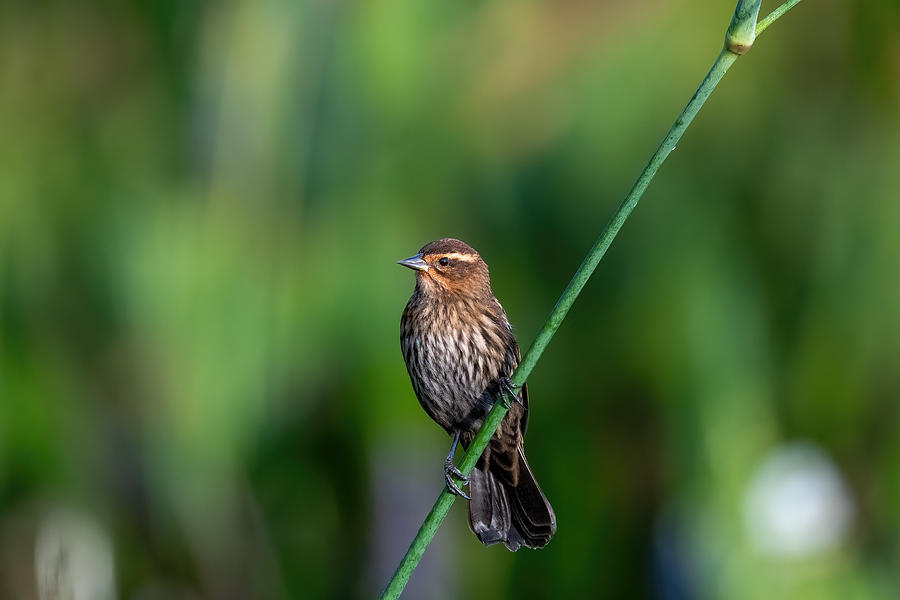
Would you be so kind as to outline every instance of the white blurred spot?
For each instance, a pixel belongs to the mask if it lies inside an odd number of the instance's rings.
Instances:
[[[110,600],[114,598],[114,578],[113,555],[109,536],[100,524],[86,515],[68,511],[55,511],[47,514],[40,523],[35,546],[35,567],[39,600]]]
[[[816,446],[806,443],[794,443],[780,448],[769,455],[751,479],[746,495],[745,506],[745,522],[752,545],[758,552],[784,558],[799,558],[821,553],[834,547],[845,537],[853,518],[854,507],[840,472],[826,454]]]

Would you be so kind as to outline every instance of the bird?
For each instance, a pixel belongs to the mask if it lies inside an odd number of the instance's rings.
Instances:
[[[510,379],[521,358],[519,347],[506,313],[492,291],[488,266],[475,249],[458,239],[443,238],[424,245],[415,256],[396,262],[415,271],[415,288],[402,314],[400,329],[401,350],[415,394],[426,413],[453,438],[444,466],[444,478],[449,491],[468,499],[468,521],[471,529],[482,543],[489,545],[501,542],[510,550],[545,547],[556,532],[557,525],[554,511],[530,469],[524,453],[524,438],[529,416],[528,388],[524,382],[517,392]],[[454,464],[453,459],[458,443],[467,448],[480,428],[488,411],[502,392],[509,392],[515,399],[467,480]],[[468,496],[460,488],[454,478],[468,485]]]

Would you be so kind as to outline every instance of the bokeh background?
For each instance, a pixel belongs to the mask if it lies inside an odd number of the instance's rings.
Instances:
[[[417,406],[398,348],[398,323],[414,277],[394,263],[434,238],[454,235],[478,248],[492,268],[494,287],[526,348],[574,270],[715,57],[734,6],[724,1],[446,0],[268,2],[5,2],[0,13],[0,598],[88,600],[362,598],[377,596],[441,487],[441,465],[450,440]],[[408,598],[888,599],[900,596],[900,48],[900,9],[894,0],[804,2],[771,28],[727,76],[660,173],[594,275],[531,377],[530,462],[558,514],[559,534],[543,552],[484,547],[468,531],[459,501],[408,587]]]

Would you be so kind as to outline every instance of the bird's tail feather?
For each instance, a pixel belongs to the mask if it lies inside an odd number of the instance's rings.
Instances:
[[[556,519],[552,507],[540,488],[527,463],[521,445],[515,462],[516,476],[509,478],[508,465],[502,464],[500,473],[494,474],[489,466],[481,465],[470,473],[469,491],[471,498],[469,505],[469,525],[481,542],[487,545],[502,542],[513,552],[520,547],[537,548],[545,547],[556,531]],[[510,479],[517,484],[512,486]]]

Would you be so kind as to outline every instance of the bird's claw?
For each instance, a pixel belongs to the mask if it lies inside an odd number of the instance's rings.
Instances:
[[[467,500],[472,499],[466,493],[461,490],[455,479],[458,478],[462,483],[462,485],[469,485],[469,480],[453,463],[449,456],[445,463],[445,467],[444,471],[446,484],[449,491],[455,495],[461,496]]]
[[[524,406],[516,391],[517,390],[522,388],[522,385],[514,384],[509,377],[503,377],[499,379],[499,384],[502,400],[508,409],[511,405],[509,398],[511,395],[515,402],[522,406]]]

